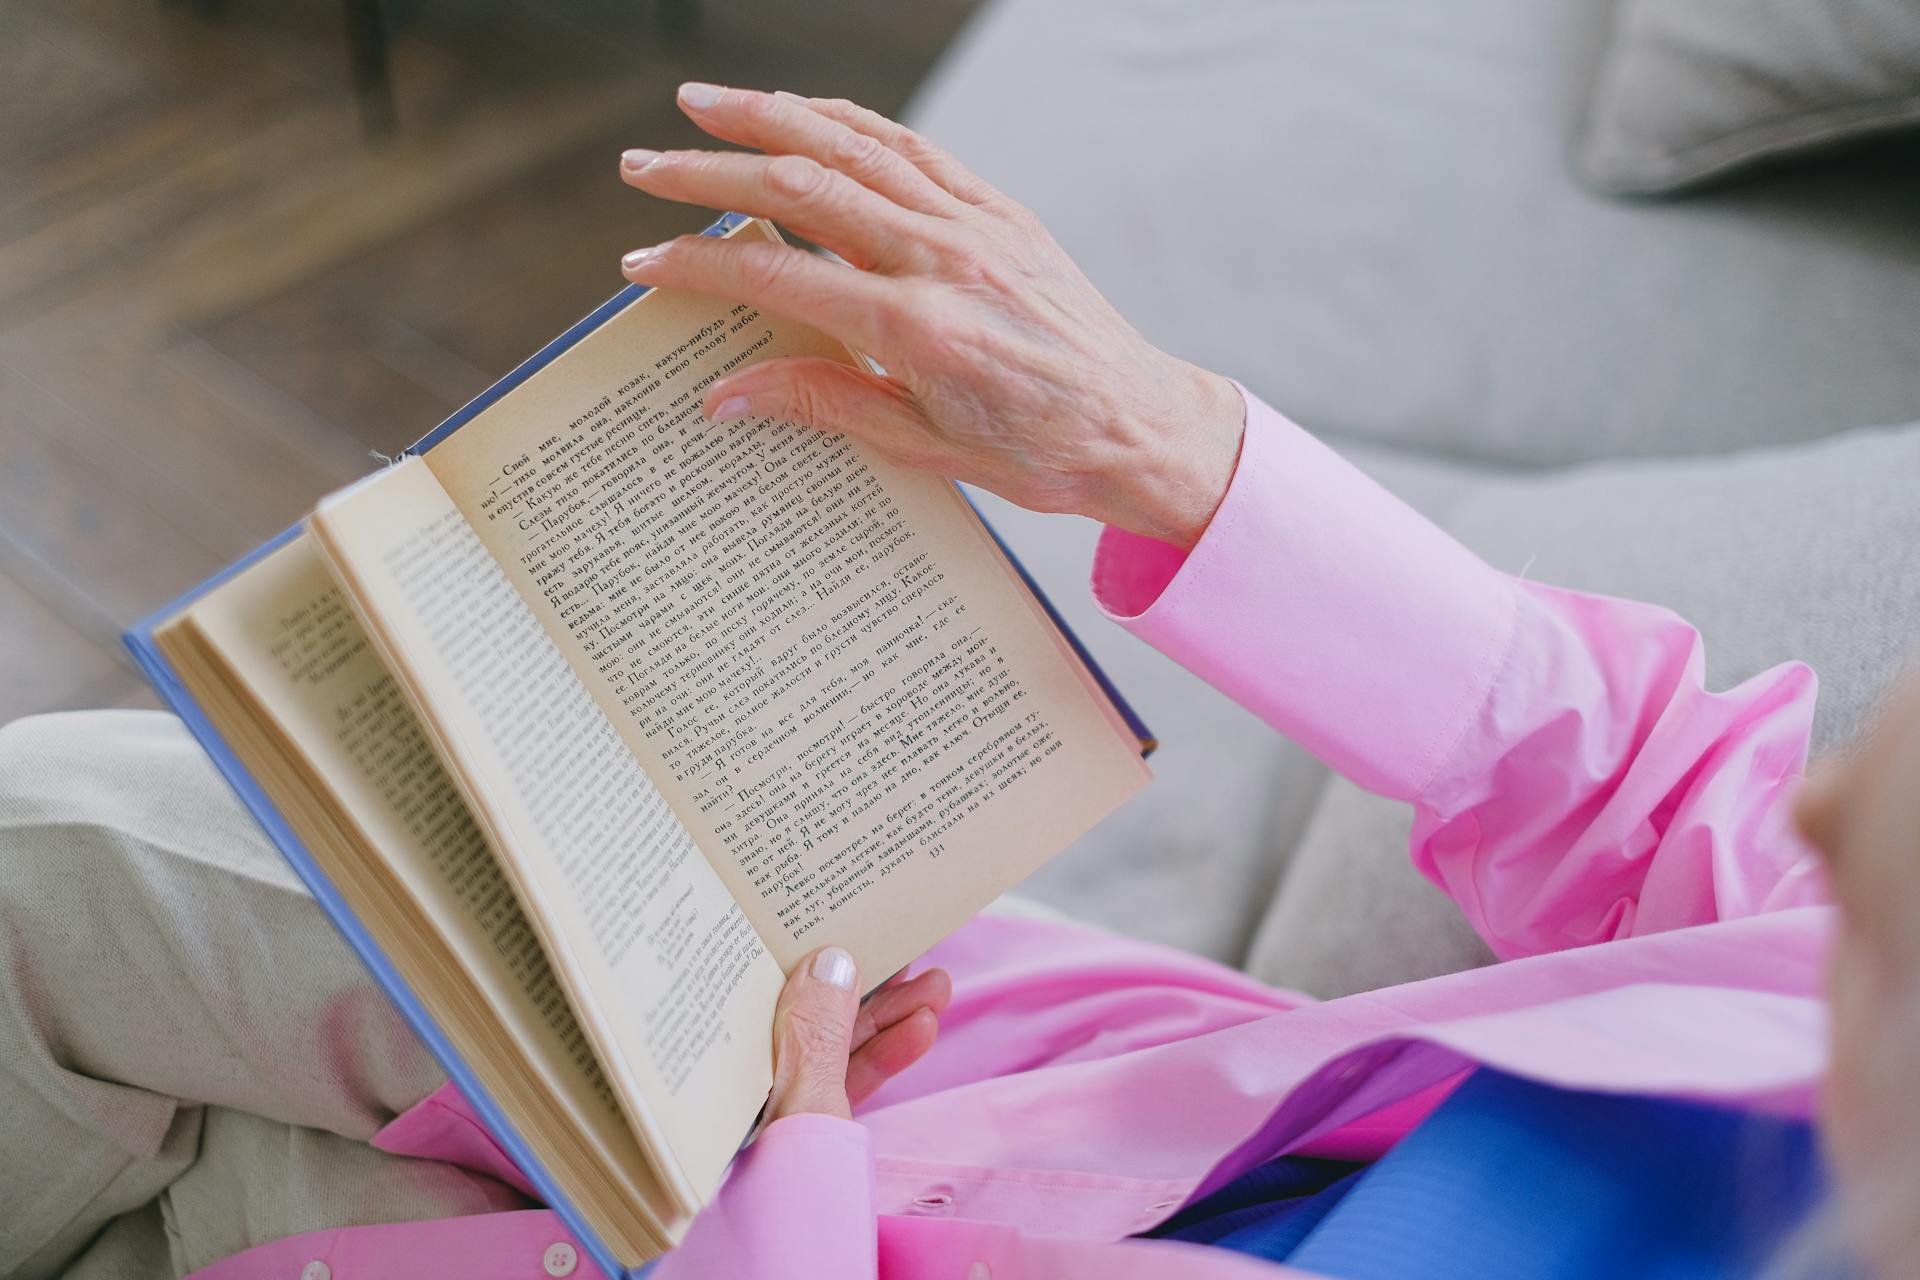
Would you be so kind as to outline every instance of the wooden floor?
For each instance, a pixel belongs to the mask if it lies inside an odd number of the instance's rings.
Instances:
[[[703,212],[649,201],[617,183],[617,154],[624,145],[687,145],[695,135],[671,105],[673,86],[688,78],[852,97],[895,112],[971,9],[973,0],[682,0],[665,14],[644,0],[389,0],[397,128],[370,142],[351,91],[341,5],[333,0],[252,0],[164,4],[151,0],[12,0],[0,10],[0,721],[51,709],[157,705],[119,646],[123,627],[295,520],[319,497],[417,436],[619,286],[617,259],[624,250],[705,224]]]

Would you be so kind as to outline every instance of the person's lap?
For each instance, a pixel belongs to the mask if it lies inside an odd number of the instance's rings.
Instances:
[[[0,1274],[166,1275],[203,1266],[255,1244],[308,1229],[479,1212],[524,1203],[504,1187],[454,1167],[384,1155],[366,1142],[383,1125],[445,1079],[176,719],[156,712],[104,712],[31,718],[0,728],[0,1065],[0,1135],[12,1157],[0,1164]]]
[[[396,1157],[368,1145],[377,1129],[444,1083],[445,1077],[176,718],[156,712],[91,712],[29,718],[0,728],[0,912],[6,951],[0,987],[0,1143],[36,1158],[1,1162],[0,1274],[138,1277],[182,1274],[270,1240],[316,1229],[453,1216],[525,1206],[510,1188],[449,1164]],[[1068,916],[1015,897],[991,905],[987,913],[1067,925]]]

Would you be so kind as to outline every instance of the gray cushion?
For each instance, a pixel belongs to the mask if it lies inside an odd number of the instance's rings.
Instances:
[[[1854,735],[1920,645],[1920,422],[1895,429],[1857,431],[1805,446],[1698,460],[1602,464],[1549,475],[1475,475],[1459,467],[1375,451],[1352,450],[1360,464],[1498,567],[1571,588],[1648,600],[1675,609],[1704,633],[1709,686],[1722,689],[1779,662],[1797,657],[1811,663],[1822,681],[1814,730],[1815,752],[1831,751]],[[1407,809],[1336,782],[1327,786],[1249,957],[1250,971],[1270,981],[1330,996],[1444,972],[1489,959],[1450,903],[1419,879],[1406,858]]]
[[[1567,137],[1589,87],[1611,0],[1341,0],[1340,4],[1228,0],[1001,0],[972,25],[916,103],[913,121],[1037,211],[1129,318],[1165,347],[1243,381],[1312,428],[1517,463],[1552,464],[1626,454],[1682,454],[1805,439],[1839,428],[1920,417],[1920,148],[1882,152],[1656,206],[1590,194],[1568,174]]]
[[[1920,123],[1920,3],[1915,0],[1623,0],[1614,34],[1599,70],[1577,153],[1581,174],[1598,188],[1627,193],[1660,193],[1681,189],[1764,162],[1778,161]]]

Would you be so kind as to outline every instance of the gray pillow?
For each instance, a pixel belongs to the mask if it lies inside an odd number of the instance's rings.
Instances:
[[[1815,753],[1836,751],[1864,726],[1883,695],[1920,650],[1920,422],[1902,428],[1853,431],[1810,445],[1703,459],[1609,463],[1543,474],[1487,473],[1383,450],[1349,450],[1361,467],[1499,568],[1575,589],[1646,600],[1669,607],[1697,626],[1704,637],[1708,687],[1722,690],[1785,659],[1809,661],[1821,680],[1812,740]],[[1407,856],[1408,809],[1336,780],[1324,789],[1245,965],[1266,981],[1331,997],[1455,970],[1491,959],[1455,906],[1415,873]]]
[[[1584,180],[1602,190],[1626,194],[1654,194],[1682,190],[1742,169],[1920,123],[1920,3],[1915,0],[1624,0],[1617,12],[1615,34],[1598,70],[1586,120],[1576,147],[1576,166]]]
[[[1241,381],[1309,429],[1516,464],[1551,465],[1625,455],[1679,455],[1806,439],[1841,428],[1920,418],[1920,135],[1901,140],[1899,161],[1820,165],[1788,182],[1741,183],[1691,200],[1655,203],[1598,197],[1569,176],[1568,117],[1587,102],[1615,0],[1342,0],[1318,3],[1226,0],[1001,0],[984,6],[919,96],[914,122],[1036,213],[1127,317],[1162,347]]]

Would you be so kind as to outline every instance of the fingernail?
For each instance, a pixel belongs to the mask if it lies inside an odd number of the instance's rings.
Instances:
[[[827,947],[818,952],[811,962],[809,972],[815,978],[835,987],[845,990],[853,990],[856,977],[855,963],[850,953],[841,947]]]
[[[631,272],[641,269],[659,257],[660,249],[656,246],[633,251],[625,255],[622,259],[622,265],[625,270]]]
[[[783,90],[777,90],[772,93],[776,98],[803,105],[808,100],[805,96]]]
[[[688,82],[681,85],[678,92],[679,100],[685,105],[697,110],[710,108],[717,104],[723,93],[722,87],[700,82]]]
[[[621,166],[624,171],[631,174],[637,174],[645,170],[660,158],[660,152],[647,149],[631,149],[624,152],[621,159]]]
[[[711,420],[715,422],[723,422],[746,417],[750,414],[749,398],[741,394],[725,398],[716,405],[711,415]]]

